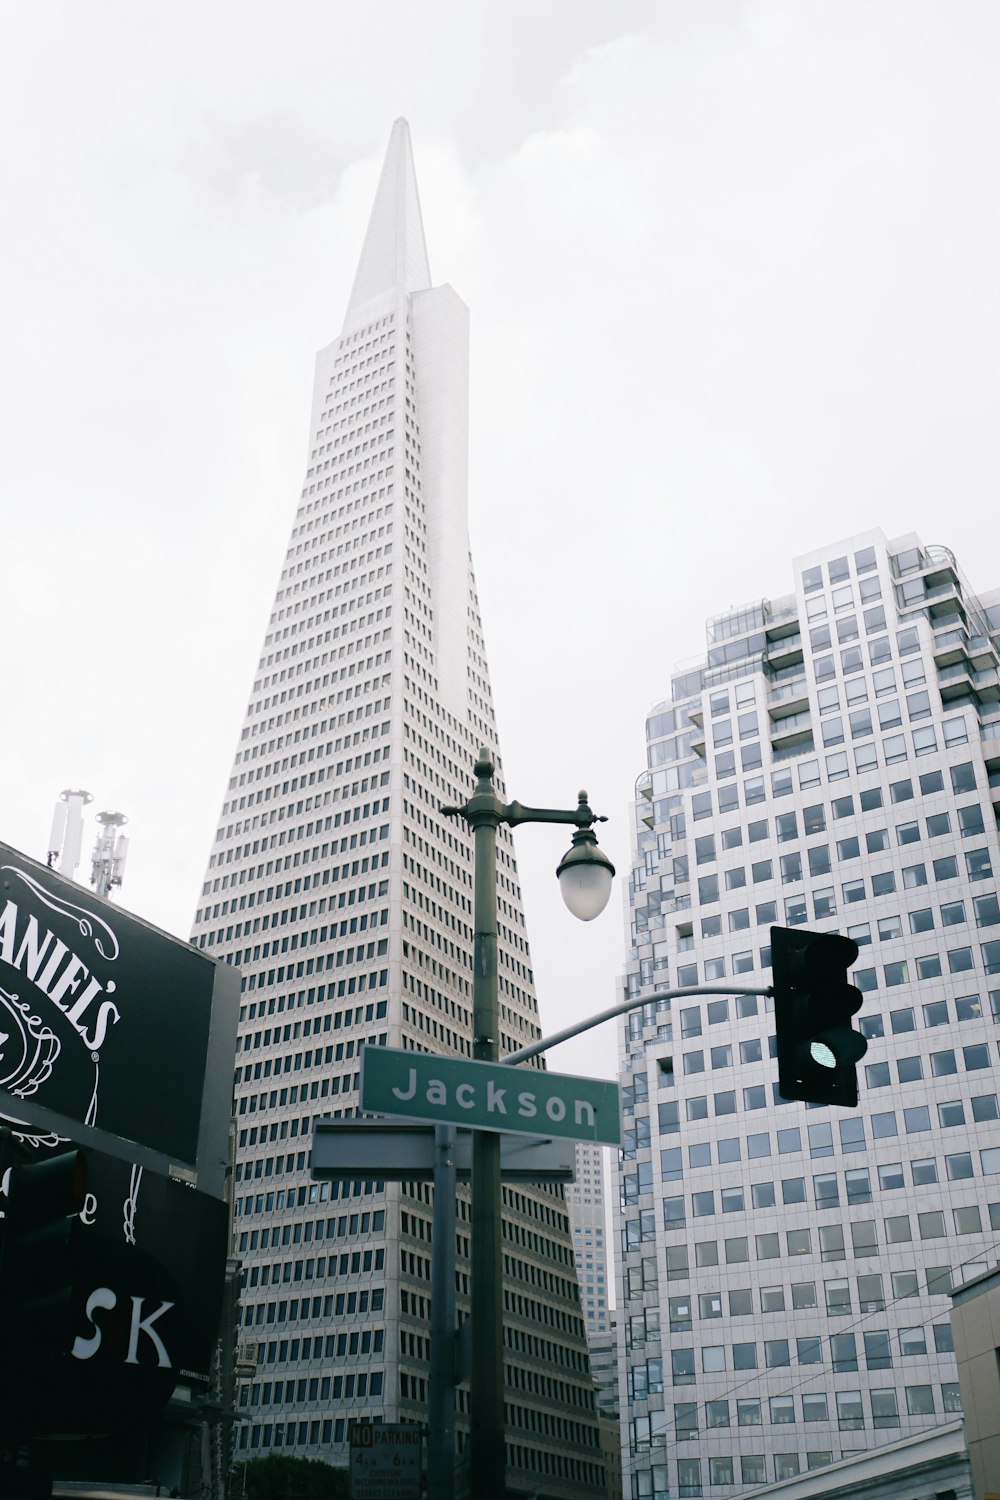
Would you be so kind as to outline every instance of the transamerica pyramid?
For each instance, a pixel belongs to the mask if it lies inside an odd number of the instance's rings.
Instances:
[[[432,287],[407,124],[398,119],[392,132],[342,332],[317,355],[307,468],[195,919],[193,942],[242,968],[243,988],[235,1079],[234,1253],[243,1264],[240,1344],[257,1372],[238,1389],[237,1459],[282,1453],[346,1465],[349,1422],[427,1421],[432,1190],[383,1182],[314,1183],[308,1170],[313,1123],[358,1113],[359,1051],[365,1042],[458,1056],[472,1055],[472,836],[441,815],[440,806],[467,800],[480,745],[497,750],[495,719],[467,533],[468,317],[450,286]],[[508,1493],[574,1499],[606,1493],[570,1233],[562,1190],[504,1186],[505,1353]],[[499,829],[501,1051],[513,1051],[541,1033],[510,831]],[[469,1206],[462,1192],[456,1205],[458,1308],[469,1306]],[[458,1391],[458,1446],[467,1436],[467,1388]],[[497,755],[497,792],[507,796]]]

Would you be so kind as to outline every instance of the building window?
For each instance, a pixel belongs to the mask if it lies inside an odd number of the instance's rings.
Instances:
[[[841,1431],[858,1430],[863,1429],[865,1425],[863,1409],[860,1391],[837,1391],[836,1396],[838,1425]]]
[[[972,762],[966,762],[950,768],[951,781],[953,792],[959,795],[976,791],[976,777]]]
[[[920,1238],[924,1240],[942,1237],[945,1235],[945,1217],[943,1211],[927,1211],[917,1215]]]
[[[802,1407],[803,1422],[825,1422],[829,1421],[828,1406],[828,1400],[826,1394],[802,1393],[800,1398]]]
[[[892,1350],[889,1344],[889,1335],[881,1332],[874,1334],[865,1334],[865,1364],[869,1370],[892,1370]]]
[[[858,1362],[855,1335],[851,1333],[843,1333],[830,1335],[831,1356],[832,1366],[834,1373],[849,1373],[858,1371]]]
[[[959,1234],[980,1233],[982,1229],[980,1210],[978,1204],[954,1209],[955,1230]]]
[[[698,1497],[702,1494],[701,1471],[701,1461],[696,1458],[679,1458],[677,1464],[678,1492],[680,1497]]]
[[[874,1427],[879,1428],[900,1427],[896,1389],[871,1390],[870,1397]]]
[[[846,1279],[827,1281],[825,1285],[825,1297],[827,1314],[831,1317],[847,1316],[851,1315],[851,1299],[850,1284]]]
[[[905,1391],[908,1415],[917,1416],[926,1416],[935,1414],[933,1386],[927,1385],[905,1386]]]

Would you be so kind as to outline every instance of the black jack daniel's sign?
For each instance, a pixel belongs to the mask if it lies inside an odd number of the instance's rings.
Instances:
[[[0,1176],[0,1429],[23,1433],[91,1434],[150,1416],[180,1381],[206,1379],[218,1326],[228,1235],[228,1209],[223,1197],[240,975],[169,936],[0,843],[0,1124],[9,1128],[8,1169]],[[50,1282],[17,1259],[16,1208],[17,1170],[80,1148],[86,1163],[86,1193]],[[55,1343],[45,1343],[34,1320],[44,1316]]]
[[[80,1272],[75,1279],[74,1337],[69,1350],[70,1358],[93,1369],[117,1366],[163,1371],[168,1391],[181,1375],[207,1381],[218,1320],[221,1273],[226,1254],[228,1215],[227,1205],[178,1181],[91,1150],[84,1152],[87,1163],[87,1194],[80,1216]]]
[[[89,1148],[82,1150],[85,1190],[79,1211],[67,1225],[56,1258],[48,1257],[49,1271],[41,1277],[17,1242],[17,1165],[0,1179],[0,1213],[7,1204],[7,1225],[0,1221],[0,1246],[5,1232],[16,1241],[4,1248],[0,1298],[0,1428],[30,1435],[78,1437],[151,1419],[180,1382],[208,1382],[219,1321],[228,1233],[227,1203],[146,1168]]]
[[[17,1131],[52,1114],[136,1142],[176,1162],[196,1165],[203,1142],[203,1095],[210,1066],[218,1059],[216,1085],[231,1067],[239,975],[0,843],[0,1117]],[[213,1017],[213,990],[221,974],[227,978],[225,1015]],[[223,1136],[213,1142],[212,1157],[223,1156],[227,1095],[216,1112]]]

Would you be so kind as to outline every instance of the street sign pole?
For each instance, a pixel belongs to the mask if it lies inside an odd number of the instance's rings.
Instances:
[[[431,1305],[427,1487],[428,1500],[455,1500],[455,1387],[460,1379],[456,1367],[455,1220],[455,1179],[470,1177],[471,1139],[477,1132],[464,1131],[460,1136],[450,1123],[397,1125],[387,1121],[321,1120],[314,1125],[310,1167],[313,1180],[346,1180],[369,1175],[396,1181],[434,1181],[431,1269]],[[508,1134],[501,1136],[501,1176],[520,1182],[566,1182],[574,1179],[574,1147],[570,1140]],[[362,1061],[363,1099],[367,1071]],[[383,1055],[388,1049],[371,1049]]]
[[[454,1158],[455,1126],[437,1125],[434,1129],[434,1155],[431,1286],[430,1362],[428,1392],[428,1500],[454,1500],[455,1358],[456,1302],[455,1263],[456,1254],[455,1205],[456,1166]]]
[[[470,1381],[470,1492],[480,1500],[502,1500],[506,1490],[505,1428],[503,1358],[503,1304],[500,1139],[496,1132],[476,1130],[473,1136],[471,1208],[471,1311],[473,1335]],[[499,999],[498,995],[496,851],[499,814],[484,806],[474,821],[474,913],[473,1058],[495,1063],[499,1056]],[[489,800],[495,803],[490,765]]]

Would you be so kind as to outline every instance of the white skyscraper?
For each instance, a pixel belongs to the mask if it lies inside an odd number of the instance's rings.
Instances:
[[[1000,1020],[1000,916],[995,788],[1000,782],[1000,591],[976,598],[948,549],[871,531],[795,561],[795,592],[710,618],[705,660],[674,675],[670,695],[647,719],[647,762],[635,808],[628,989],[649,1003],[626,1019],[621,1033],[625,1139],[622,1167],[620,1318],[626,1496],[731,1496],[954,1421],[960,1405],[947,1291],[996,1260],[1000,1191],[997,1024]],[[858,1023],[870,1046],[859,1067],[859,1109],[809,1108],[777,1097],[771,1002],[749,996],[657,1000],[657,991],[700,984],[769,985],[770,925],[846,932],[861,948],[852,981],[864,992]]]
[[[244,982],[234,1104],[237,1135],[235,1250],[245,1265],[241,1340],[256,1348],[257,1376],[243,1391],[240,1457],[283,1451],[345,1463],[348,1420],[427,1421],[431,1188],[368,1182],[313,1184],[308,1168],[312,1122],[357,1113],[360,1049],[365,1042],[463,1056],[471,1054],[472,962],[472,839],[439,812],[469,795],[479,747],[497,740],[467,527],[467,312],[450,286],[431,286],[407,126],[395,122],[342,332],[317,358],[307,470],[194,925],[198,945],[241,966]],[[508,1484],[512,1493],[567,1497],[602,1494],[603,1470],[563,1191],[504,1187],[506,1322]],[[503,827],[499,834],[501,1052],[512,1051],[540,1035],[512,840]],[[458,1304],[467,1308],[469,1231],[466,1194],[457,1202]],[[458,1420],[460,1441],[468,1427],[463,1389]]]
[[[604,1147],[588,1142],[578,1142],[575,1149],[576,1165],[576,1180],[565,1189],[580,1287],[581,1303],[589,1336],[595,1333],[606,1334],[609,1327],[609,1279],[611,1271],[607,1233],[604,1185]]]

